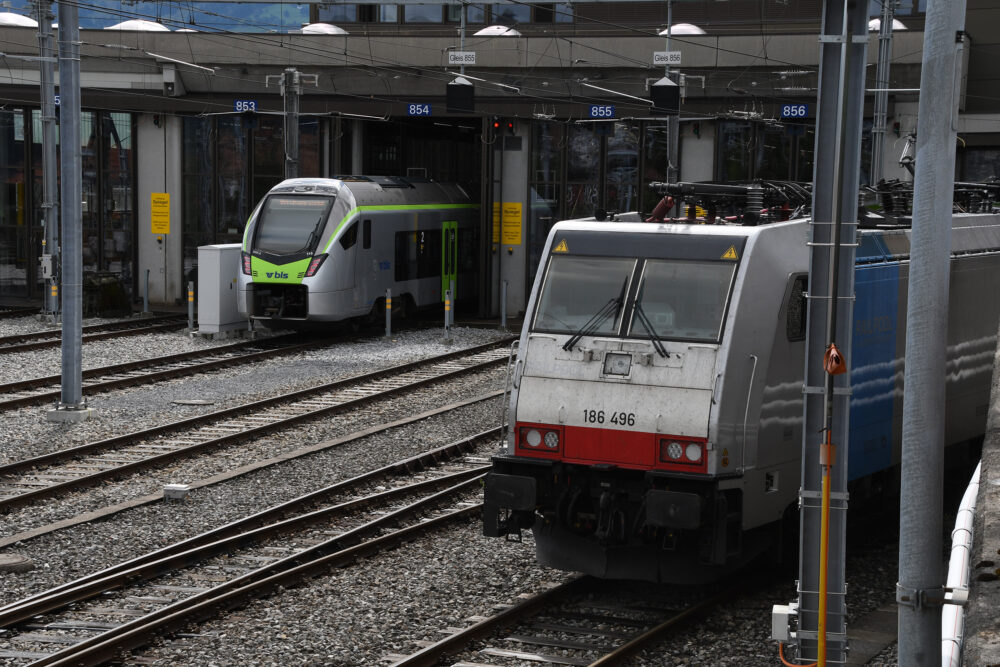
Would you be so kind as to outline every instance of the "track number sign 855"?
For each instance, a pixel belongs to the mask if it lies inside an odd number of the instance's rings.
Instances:
[[[589,118],[615,118],[615,107],[612,105],[589,105]]]

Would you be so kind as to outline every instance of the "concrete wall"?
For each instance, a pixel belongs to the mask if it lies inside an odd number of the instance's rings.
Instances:
[[[504,243],[506,235],[502,212],[501,217],[501,234],[496,256],[499,267],[500,279],[508,281],[507,301],[506,306],[508,318],[523,314],[526,307],[528,289],[533,278],[525,276],[528,251],[530,208],[526,175],[529,169],[530,143],[528,134],[530,127],[526,124],[519,124],[517,136],[506,139],[521,139],[520,150],[502,149],[502,158],[497,155],[497,167],[502,159],[502,208],[509,208],[509,204],[520,205],[520,243]],[[507,224],[508,232],[514,231]],[[505,138],[499,137],[498,143]]]
[[[699,136],[694,136],[691,123],[682,123],[680,137],[680,172],[679,181],[706,181],[715,179],[714,169],[716,146],[716,136],[715,123],[711,121],[703,121],[699,125],[700,129]]]
[[[145,270],[149,268],[149,300],[151,305],[173,305],[185,298],[182,270],[182,235],[183,227],[181,189],[181,122],[179,117],[148,114],[140,114],[137,119],[136,149],[140,158],[137,162],[138,221],[136,239],[139,257],[138,296],[142,296],[145,279]],[[170,197],[170,221],[168,234],[153,234],[151,230],[151,193],[168,193]]]

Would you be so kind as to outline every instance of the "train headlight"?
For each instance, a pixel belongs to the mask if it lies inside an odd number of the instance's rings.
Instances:
[[[668,459],[675,461],[680,459],[683,453],[684,449],[680,442],[671,441],[667,443],[666,452]]]
[[[559,436],[557,432],[553,431],[547,431],[544,436],[544,442],[545,446],[551,449],[557,449],[559,445]]]
[[[702,457],[702,449],[700,445],[696,443],[689,443],[685,449],[685,455],[688,460],[696,463],[700,461]]]
[[[246,253],[242,253],[242,270],[245,275],[252,275],[251,266],[251,258],[250,254]]]
[[[322,254],[314,257],[310,263],[305,273],[305,277],[310,277],[314,275],[318,270],[327,256],[326,254]]]
[[[541,444],[542,440],[542,435],[538,430],[534,429],[529,429],[525,434],[525,441],[529,446],[533,447],[537,447]]]

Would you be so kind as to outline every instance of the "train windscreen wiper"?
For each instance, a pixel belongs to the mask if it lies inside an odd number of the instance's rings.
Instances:
[[[623,304],[628,280],[626,276],[620,291],[619,296],[611,299],[580,328],[561,348],[569,352],[578,341],[583,337],[592,333],[612,314],[616,317],[620,311]]]
[[[315,227],[310,233],[305,245],[303,246],[302,251],[307,252],[311,252],[313,249],[313,244],[318,240],[318,236]]]
[[[656,333],[643,308],[638,297],[635,303],[635,311],[640,322],[647,331],[651,339],[654,348],[660,356],[665,358],[669,356],[663,345],[662,340]]]

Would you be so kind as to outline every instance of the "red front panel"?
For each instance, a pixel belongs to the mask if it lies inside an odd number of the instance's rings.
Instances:
[[[703,438],[693,438],[651,433],[599,428],[517,422],[515,433],[518,455],[549,459],[559,459],[578,464],[613,464],[624,468],[670,470],[692,473],[707,473],[707,441]],[[526,440],[526,435],[533,430],[539,433],[553,432],[559,435],[558,447],[542,446],[541,441],[532,447]],[[672,442],[675,455],[667,455]]]
[[[571,462],[586,463],[611,463],[626,467],[649,469],[656,463],[656,434],[587,427],[565,426],[564,459]]]

